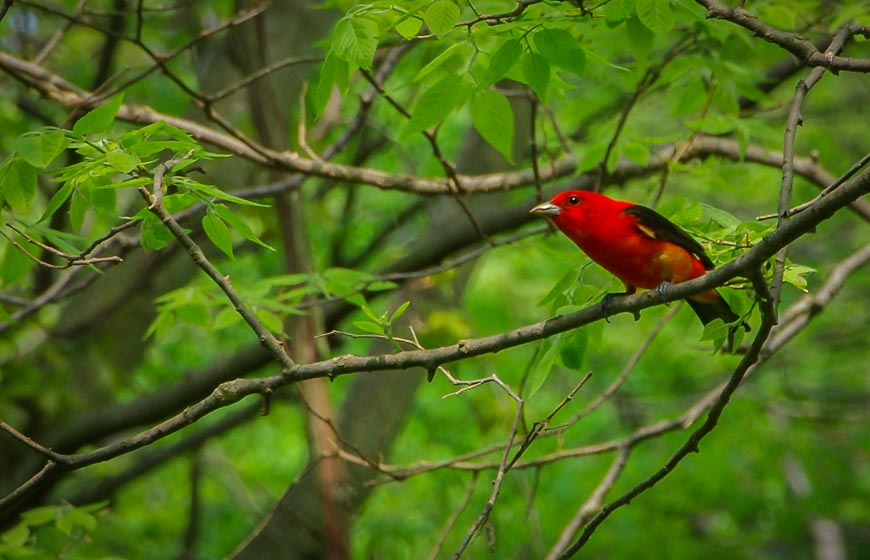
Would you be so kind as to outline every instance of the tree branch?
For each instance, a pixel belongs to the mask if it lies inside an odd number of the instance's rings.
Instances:
[[[759,19],[756,15],[742,7],[742,5],[731,8],[716,0],[694,0],[708,10],[707,17],[725,20],[747,29],[755,35],[788,51],[809,66],[826,68],[834,72],[841,71],[849,71],[866,73],[870,71],[870,60],[831,55],[820,52],[814,44],[796,33],[783,31],[766,24]],[[870,30],[865,26],[854,24],[848,24],[849,36],[859,34],[870,38]]]
[[[158,425],[129,438],[84,453],[71,455],[58,454],[42,472],[55,469],[73,470],[111,459],[154,442],[197,421],[213,411],[233,404],[252,394],[260,394],[306,379],[344,375],[366,371],[405,370],[417,367],[430,371],[440,365],[499,351],[551,336],[620,313],[633,313],[652,306],[681,299],[714,288],[739,275],[749,275],[782,247],[809,232],[854,199],[870,192],[870,170],[866,170],[820,199],[812,207],[792,219],[735,260],[695,280],[673,285],[660,292],[655,291],[617,298],[605,306],[597,304],[575,312],[488,337],[460,341],[454,345],[425,350],[408,350],[385,355],[367,356],[346,355],[319,362],[293,365],[277,375],[255,379],[239,379],[222,383],[207,397]],[[45,474],[40,474],[28,481],[26,489],[20,488],[0,501],[0,511],[36,488]],[[720,408],[710,410],[718,415],[733,390],[723,390]],[[756,337],[749,351],[755,354],[755,342],[770,328],[765,326]],[[732,379],[737,384],[745,373],[738,367]],[[749,365],[746,359],[755,357],[748,352],[741,363]],[[695,432],[702,438],[710,430]],[[716,424],[704,424],[710,429]]]

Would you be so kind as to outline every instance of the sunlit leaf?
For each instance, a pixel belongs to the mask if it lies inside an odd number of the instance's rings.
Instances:
[[[374,322],[370,321],[354,321],[353,324],[357,329],[363,332],[373,334],[380,335],[384,335],[384,330],[382,326]]]
[[[437,36],[440,36],[452,30],[459,18],[460,14],[460,9],[452,0],[436,0],[429,5],[424,14],[424,20],[431,32]]]
[[[547,60],[540,54],[533,52],[527,52],[522,58],[522,69],[526,82],[541,99],[546,99],[547,89],[549,85],[551,68]]]
[[[670,0],[636,0],[635,5],[637,15],[641,22],[649,29],[657,34],[662,34],[671,30],[675,23],[675,17],[672,9]]]
[[[67,146],[68,142],[64,131],[57,129],[45,129],[40,131],[23,134],[17,138],[13,144],[15,151],[28,163],[36,167],[44,167],[51,163]]]
[[[473,125],[483,138],[501,153],[508,162],[513,161],[512,154],[514,131],[514,116],[510,104],[503,94],[490,90],[484,90],[476,93],[472,98],[470,107]]]
[[[78,120],[73,127],[73,133],[80,135],[95,134],[105,132],[112,124],[123,100],[124,94],[122,93],[117,95],[104,104],[94,109],[87,113]]]
[[[378,27],[377,22],[366,17],[346,17],[339,22],[334,29],[333,43],[336,55],[357,67],[361,67],[365,69],[371,69],[373,58],[378,45]]]
[[[562,29],[554,29],[544,28],[533,35],[533,41],[539,52],[550,64],[571,72],[579,76],[583,74],[585,67],[585,53],[575,38],[568,32]]]
[[[466,102],[471,92],[467,82],[452,76],[447,76],[423,92],[413,109],[412,116],[407,126],[409,131],[420,131],[425,130],[437,124],[442,120],[458,106]]]
[[[389,323],[392,324],[396,320],[401,317],[404,313],[409,307],[411,302],[409,301],[405,301],[394,311],[389,320]]]
[[[208,212],[202,219],[202,223],[205,233],[215,246],[232,259],[233,257],[233,248],[232,237],[229,229],[225,223],[216,215]]]
[[[37,171],[32,165],[21,158],[12,158],[9,164],[4,166],[0,172],[0,186],[4,200],[17,212],[25,214],[29,211],[36,193],[37,185]]]
[[[586,330],[581,328],[562,334],[559,346],[559,356],[564,366],[569,369],[576,370],[580,369],[584,360],[589,340]]]
[[[238,215],[222,204],[213,204],[212,209],[221,219],[247,239],[269,250],[274,251],[275,249],[261,240],[253,231],[247,223]]]
[[[554,337],[534,366],[529,376],[526,387],[527,392],[524,398],[528,399],[534,396],[543,385],[548,378],[554,366],[559,355],[559,337]]]
[[[521,41],[517,39],[509,39],[502,44],[496,52],[492,55],[481,79],[481,87],[487,87],[493,84],[505,76],[510,69],[518,62],[522,54],[523,50]]]

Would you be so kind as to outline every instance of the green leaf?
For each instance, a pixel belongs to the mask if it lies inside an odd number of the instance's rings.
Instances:
[[[637,15],[642,23],[649,29],[657,34],[662,34],[671,30],[675,23],[675,17],[672,9],[670,0],[636,0],[635,6]]]
[[[25,214],[30,210],[37,188],[37,171],[33,166],[20,157],[14,157],[0,170],[0,189],[2,189],[2,198],[17,212]]]
[[[608,173],[613,173],[617,166],[619,162],[619,158],[621,154],[621,147],[617,146],[617,148],[612,150],[609,155],[608,159],[605,163],[606,169]]]
[[[580,173],[590,170],[598,166],[604,157],[607,149],[607,143],[597,143],[595,144],[587,145],[578,162],[577,172]]]
[[[737,126],[739,120],[734,116],[729,115],[711,114],[702,119],[690,119],[685,121],[685,124],[688,128],[706,133],[712,135],[721,135],[732,132]]]
[[[649,28],[644,25],[636,14],[627,20],[625,28],[625,33],[627,36],[629,45],[637,57],[641,60],[647,59],[652,51],[653,43],[655,39],[655,34]]]
[[[64,515],[56,520],[55,523],[56,528],[66,535],[70,536],[74,527],[74,523],[72,521],[68,516]]]
[[[116,213],[117,203],[117,191],[113,189],[103,188],[99,188],[101,183],[111,184],[107,177],[98,177],[94,179],[95,187],[89,190],[89,200],[94,209],[103,211],[106,216],[113,220]]]
[[[383,291],[395,289],[397,287],[396,283],[388,281],[374,281],[366,285],[366,291]]]
[[[423,92],[417,102],[413,111],[412,116],[407,126],[409,132],[417,132],[428,129],[441,121],[458,106],[464,103],[468,98],[471,92],[471,87],[465,80],[454,76],[447,76]]]
[[[225,223],[216,215],[212,213],[207,213],[202,220],[202,224],[205,232],[214,245],[231,258],[234,258],[233,251],[232,237],[229,229]]]
[[[454,65],[458,66],[464,60],[466,60],[474,54],[475,50],[471,43],[463,41],[455,43],[446,49],[428,63],[418,72],[414,78],[415,83],[421,81],[438,69],[443,68],[449,72]]]
[[[551,68],[549,63],[541,54],[533,52],[527,52],[522,59],[522,69],[523,75],[527,83],[541,100],[546,99],[546,94],[550,79]]]
[[[275,252],[275,249],[261,240],[258,237],[243,219],[222,204],[215,204],[210,208],[228,225],[237,231],[248,240],[253,242],[260,246]]]
[[[386,311],[380,318],[367,304],[361,305],[361,309],[365,315],[366,315],[375,322],[379,324],[382,324],[386,322]]]
[[[392,324],[396,320],[401,317],[410,305],[411,301],[405,301],[394,311],[389,320],[389,323]]]
[[[81,190],[75,190],[71,196],[70,201],[70,208],[69,212],[70,222],[70,227],[73,232],[80,232],[83,224],[85,216],[90,205],[88,199]]]
[[[395,29],[403,38],[408,39],[414,38],[419,32],[422,26],[423,21],[417,17],[404,17],[395,25]]]
[[[73,508],[66,515],[74,524],[80,526],[85,529],[91,531],[97,528],[97,519],[82,508]]]
[[[535,45],[540,53],[550,64],[571,72],[579,76],[583,74],[585,67],[585,53],[579,45],[577,40],[568,32],[562,29],[552,29],[544,28],[534,34],[532,38]]]
[[[640,142],[626,142],[621,145],[621,150],[623,155],[630,160],[642,166],[646,166],[648,164],[650,157],[649,147],[645,144]]]
[[[526,399],[533,397],[547,379],[552,371],[559,353],[559,336],[552,339],[530,374],[527,384],[527,394]]]
[[[51,163],[69,144],[64,131],[57,129],[46,129],[41,131],[23,134],[17,138],[13,144],[14,150],[28,163],[36,167],[44,167]]]
[[[505,96],[492,90],[484,90],[476,93],[472,98],[470,107],[473,125],[483,138],[503,155],[508,162],[512,162],[512,152],[514,132],[514,116],[510,104]]]
[[[493,84],[506,75],[508,71],[512,68],[522,55],[523,49],[521,42],[517,39],[510,39],[503,43],[499,48],[491,57],[481,80],[481,86],[485,88]]]
[[[135,157],[129,154],[119,150],[115,150],[107,153],[106,158],[107,163],[115,170],[121,173],[129,173],[139,165],[139,160]]]
[[[440,36],[452,30],[460,16],[460,9],[455,3],[449,0],[436,0],[430,4],[424,13],[424,21],[431,32],[437,36]]]
[[[52,197],[49,202],[45,211],[38,221],[39,222],[44,221],[53,215],[66,201],[73,192],[73,184],[69,182],[61,187]]]
[[[21,515],[23,522],[30,526],[41,526],[57,520],[62,516],[62,512],[63,506],[53,505],[48,505],[35,508],[26,512]]]
[[[142,220],[140,242],[144,249],[159,250],[166,246],[168,242],[174,238],[167,228],[152,214],[147,213]]]
[[[321,66],[317,85],[313,101],[315,118],[321,116],[332,94],[333,88],[336,87],[342,92],[346,91],[348,84],[348,66],[347,61],[340,58],[331,50]]]
[[[22,522],[2,534],[2,542],[7,545],[16,548],[24,547],[30,537],[30,530],[25,522]]]
[[[152,336],[158,339],[162,337],[165,332],[175,323],[173,313],[161,311],[156,317],[146,330],[142,339],[146,340],[152,337]]]
[[[635,12],[634,0],[612,0],[604,7],[606,22],[612,27],[620,24],[632,16]]]
[[[579,370],[582,365],[588,346],[589,339],[586,329],[580,328],[561,335],[561,342],[559,345],[559,355],[563,365],[568,369]]]
[[[811,267],[800,265],[787,265],[783,272],[783,281],[806,293],[807,291],[807,281],[806,276],[817,271]]]
[[[714,342],[714,346],[718,349],[724,342],[728,336],[729,326],[721,319],[716,318],[705,326],[700,340],[705,341],[709,340]]]
[[[795,29],[798,25],[798,17],[799,11],[793,6],[785,5],[781,6],[771,5],[765,5],[762,3],[758,6],[757,13],[758,17],[766,23],[783,30]],[[865,4],[864,9],[868,8]]]
[[[109,183],[95,185],[95,188],[100,189],[120,189],[151,185],[153,184],[153,179],[146,177],[135,177],[124,181],[112,182],[107,182]]]
[[[185,176],[173,176],[169,178],[169,184],[208,196],[245,206],[264,207],[268,207],[268,205],[241,198],[221,190],[211,185],[205,184]]]
[[[15,322],[14,317],[7,312],[1,305],[0,307],[0,323],[6,323],[11,324]],[[0,382],[2,382],[2,372],[0,372]]]
[[[124,94],[120,93],[104,104],[92,110],[79,119],[73,127],[73,133],[80,135],[85,135],[105,132],[112,124],[123,100]]]
[[[572,286],[578,282],[578,275],[576,269],[569,269],[562,277],[551,289],[537,304],[538,306],[542,306],[562,300],[563,302],[565,299],[565,294]]]
[[[742,221],[733,215],[726,211],[703,203],[700,203],[705,215],[719,225],[726,228],[730,228],[741,225]]]
[[[354,321],[353,324],[356,328],[364,332],[379,335],[384,335],[384,330],[382,326],[374,322],[370,321]]]
[[[0,278],[3,284],[9,286],[21,282],[35,265],[35,262],[21,250],[7,243],[0,270]]]
[[[378,44],[378,26],[375,20],[365,17],[354,17],[350,16],[341,19],[334,29],[333,45],[336,55],[357,67],[361,67],[365,69],[371,69],[373,60]]]

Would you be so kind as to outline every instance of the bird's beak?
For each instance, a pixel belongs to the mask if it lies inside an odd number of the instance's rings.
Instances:
[[[549,202],[545,202],[537,205],[530,210],[530,213],[542,216],[554,216],[560,214],[561,208],[558,206]]]

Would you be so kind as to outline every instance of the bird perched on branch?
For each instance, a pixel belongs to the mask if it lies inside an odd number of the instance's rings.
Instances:
[[[654,289],[700,277],[715,267],[701,245],[686,232],[652,209],[629,202],[616,200],[595,192],[574,190],[559,193],[549,202],[538,204],[529,212],[548,218],[590,258],[621,280],[625,287],[624,295],[633,294],[639,289]],[[734,325],[729,334],[729,348],[732,344],[734,330],[740,319],[716,290],[712,289],[692,296],[686,300],[705,326],[717,318]],[[740,324],[748,330],[746,323]]]

